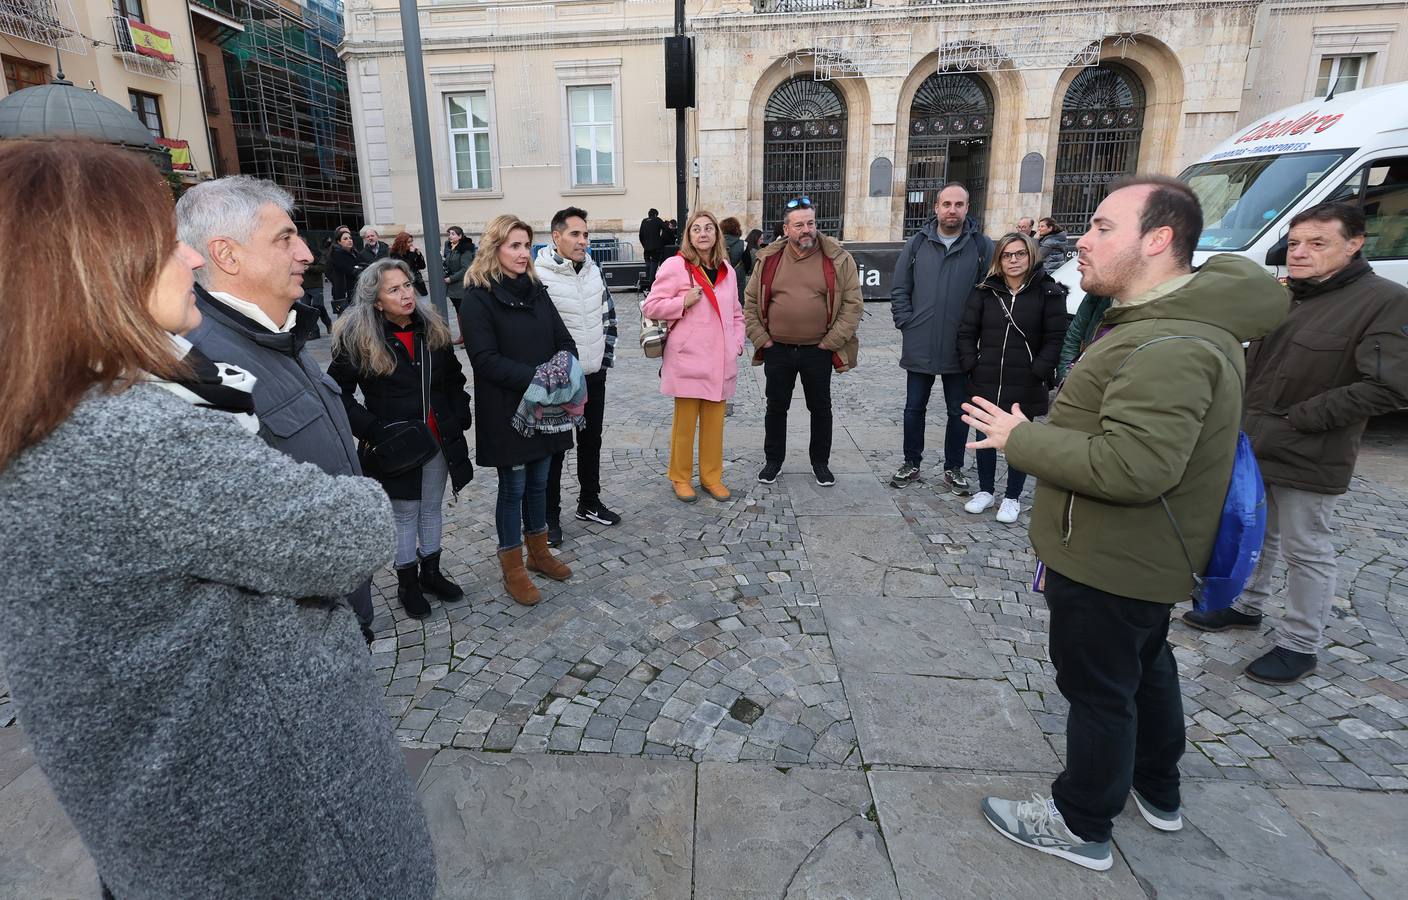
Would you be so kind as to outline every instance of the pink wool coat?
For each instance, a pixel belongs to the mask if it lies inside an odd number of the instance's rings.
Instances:
[[[735,392],[737,376],[737,357],[741,354],[745,337],[744,320],[738,298],[737,274],[725,261],[721,266],[718,283],[714,288],[719,310],[719,316],[706,295],[688,310],[684,310],[684,296],[696,283],[690,278],[683,258],[677,255],[661,263],[649,294],[640,306],[644,317],[670,322],[670,328],[664,351],[660,390],[663,395],[679,398],[695,398],[719,402],[731,398]]]

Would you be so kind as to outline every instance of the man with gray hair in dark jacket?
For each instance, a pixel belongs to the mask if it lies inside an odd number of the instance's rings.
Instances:
[[[205,267],[196,271],[196,295],[203,322],[186,337],[203,355],[239,366],[256,377],[253,396],[262,439],[299,462],[311,462],[331,475],[362,475],[354,440],[337,384],[323,373],[306,349],[297,326],[299,317],[317,314],[297,302],[303,295],[303,274],[314,258],[291,218],[293,196],[271,182],[241,175],[204,182],[189,189],[176,205],[179,238],[204,257]],[[373,614],[369,581],[345,598],[358,618],[364,639],[371,643]]]
[[[958,355],[957,334],[970,293],[985,276],[993,253],[993,241],[982,234],[969,214],[969,193],[961,184],[950,183],[941,190],[934,205],[935,217],[907,242],[899,257],[892,280],[892,314],[895,326],[902,331],[901,367],[908,373],[903,423],[903,462],[889,483],[899,489],[919,480],[923,454],[927,406],[936,377],[941,379],[947,414],[942,475],[949,490],[962,497],[973,493],[963,471],[968,428],[962,421],[962,403],[969,399]]]

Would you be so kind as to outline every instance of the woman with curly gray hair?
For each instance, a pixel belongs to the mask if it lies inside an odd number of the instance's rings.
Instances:
[[[339,383],[352,431],[360,439],[359,455],[365,474],[378,480],[391,498],[398,540],[394,563],[398,578],[398,601],[409,616],[422,619],[432,611],[422,591],[430,591],[448,602],[463,597],[463,590],[440,571],[442,511],[447,475],[456,493],[474,477],[464,432],[471,424],[471,404],[462,367],[454,352],[450,332],[443,318],[415,291],[412,269],[401,260],[385,259],[371,263],[357,280],[351,306],[333,327],[330,375]],[[428,449],[429,458],[417,463],[387,451],[395,434],[412,455],[416,446]],[[363,404],[355,399],[356,388],[361,388]]]

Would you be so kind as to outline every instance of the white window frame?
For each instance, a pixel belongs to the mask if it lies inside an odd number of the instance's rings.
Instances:
[[[457,192],[473,192],[493,191],[496,186],[496,172],[493,139],[494,124],[487,89],[446,92],[442,95],[448,144],[447,148],[451,189]],[[461,183],[456,157],[455,138],[461,134],[469,136],[472,157],[476,155],[474,136],[482,133],[486,138],[486,151],[489,157],[487,167],[488,186],[477,184],[480,169],[479,165],[472,165],[469,171],[472,184],[466,185]],[[451,114],[451,102],[457,98],[472,98],[477,95],[484,97],[486,124],[482,127],[474,127],[472,99],[466,104],[469,126],[462,129],[453,128]]]
[[[1366,83],[1371,59],[1371,54],[1344,54],[1342,55],[1322,55],[1317,61],[1314,74],[1315,85],[1312,89],[1313,98],[1325,97],[1335,85],[1342,64],[1345,60],[1354,59],[1360,60],[1360,67],[1354,87],[1347,90],[1358,90],[1367,87]],[[1319,71],[1323,63],[1328,60],[1331,65],[1325,94],[1319,94]],[[1337,94],[1345,90],[1339,87]]]
[[[1400,26],[1396,23],[1377,24],[1324,25],[1314,27],[1303,96],[1307,100],[1315,98],[1320,65],[1324,58],[1359,56],[1364,58],[1357,90],[1378,85],[1381,80],[1379,60],[1386,59]]]
[[[558,79],[561,123],[560,127],[562,184],[561,193],[565,196],[621,194],[626,193],[623,136],[624,127],[621,71],[622,61],[619,57],[610,59],[566,60],[555,62]],[[569,95],[569,89],[578,87],[609,87],[611,91],[612,141],[613,150],[612,184],[587,183],[579,185],[576,181],[576,167]]]
[[[498,199],[504,196],[494,78],[494,65],[433,66],[426,71],[433,95],[438,97],[438,103],[432,103],[433,126],[444,138],[433,142],[437,190],[441,200],[474,199]],[[478,189],[457,187],[453,142],[449,124],[449,96],[480,92],[487,96],[491,187]]]

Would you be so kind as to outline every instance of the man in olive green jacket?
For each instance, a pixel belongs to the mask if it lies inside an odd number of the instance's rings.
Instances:
[[[1144,819],[1162,831],[1181,829],[1178,763],[1185,741],[1177,668],[1166,638],[1173,604],[1188,598],[1210,555],[1232,469],[1241,415],[1243,364],[1240,342],[1263,336],[1287,314],[1287,292],[1257,265],[1241,257],[1220,255],[1191,272],[1191,257],[1203,224],[1201,210],[1193,191],[1174,179],[1152,176],[1134,179],[1108,194],[1078,245],[1083,289],[1115,298],[1093,343],[1071,370],[1045,424],[1028,422],[1016,406],[1008,413],[978,398],[965,407],[968,421],[988,438],[971,446],[1004,449],[1011,464],[1038,477],[1030,532],[1050,613],[1049,648],[1059,688],[1071,705],[1067,723],[1067,767],[1052,785],[1052,797],[1023,802],[986,798],[981,807],[990,824],[1013,841],[1099,871],[1109,867],[1111,826],[1131,790]]]

